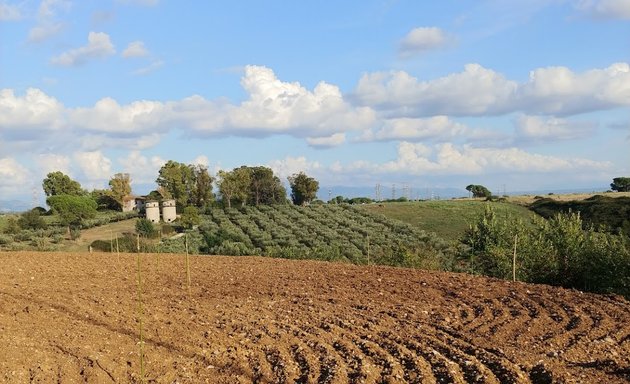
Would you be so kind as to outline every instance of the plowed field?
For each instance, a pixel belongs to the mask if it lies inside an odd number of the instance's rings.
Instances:
[[[342,264],[247,257],[191,257],[191,287],[187,288],[184,256],[142,255],[141,284],[142,310],[138,307],[137,256],[100,254],[1,253],[0,258],[0,377],[1,383],[142,382],[173,383],[263,383],[549,383],[554,382],[621,383],[630,381],[630,303],[621,297],[586,294],[575,291],[454,274],[379,267],[362,267]],[[143,369],[140,364],[141,346],[144,354]]]

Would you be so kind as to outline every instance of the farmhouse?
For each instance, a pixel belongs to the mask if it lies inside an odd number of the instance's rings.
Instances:
[[[176,208],[176,201],[171,199],[163,200],[160,208],[160,202],[153,200],[149,200],[144,196],[127,196],[123,201],[123,212],[127,212],[136,211],[140,213],[144,212],[147,219],[155,223],[160,222],[160,219],[165,222],[170,223],[177,219]]]

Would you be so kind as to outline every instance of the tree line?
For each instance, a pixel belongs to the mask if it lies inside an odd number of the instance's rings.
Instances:
[[[195,207],[201,209],[217,203],[227,207],[251,205],[255,206],[288,203],[287,191],[280,178],[276,176],[271,168],[260,166],[241,166],[233,169],[219,171],[216,178],[211,175],[206,166],[180,163],[170,160],[160,168],[156,179],[157,189],[149,193],[147,198],[153,200],[172,199],[176,201],[178,212],[183,212],[186,207]],[[56,171],[48,174],[41,184],[47,197],[46,202],[53,212],[59,214],[64,224],[77,227],[83,220],[94,217],[98,210],[121,210],[127,200],[131,199],[131,176],[127,173],[118,173],[111,177],[108,189],[96,189],[89,192],[82,188],[81,184],[62,172]],[[297,205],[306,205],[315,199],[320,182],[302,172],[288,176],[291,202]],[[218,193],[214,193],[215,185]]]

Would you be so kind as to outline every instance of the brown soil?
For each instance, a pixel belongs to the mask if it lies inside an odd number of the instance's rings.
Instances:
[[[144,375],[146,382],[167,383],[266,383],[550,383],[554,382],[619,383],[630,381],[630,303],[621,297],[587,294],[575,291],[454,274],[381,267],[368,267],[309,261],[293,261],[248,257],[190,257],[192,285],[187,289],[184,255],[142,255],[142,313],[138,307],[137,255],[81,254],[41,253],[1,253],[0,258],[0,379],[1,383],[141,382],[140,349],[144,352]],[[140,343],[140,325],[144,339]]]

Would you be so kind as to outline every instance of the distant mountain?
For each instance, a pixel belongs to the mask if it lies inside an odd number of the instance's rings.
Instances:
[[[465,197],[468,193],[465,189],[451,188],[418,188],[411,186],[403,188],[403,186],[397,186],[395,190],[391,185],[381,185],[380,190],[380,199],[385,200],[404,196],[412,200],[420,199],[425,200],[449,199],[455,197]],[[355,187],[345,186],[321,186],[318,192],[318,198],[324,201],[327,201],[337,196],[342,196],[346,198],[363,197],[368,197],[372,199],[376,199],[376,186],[372,187],[363,187],[359,186]]]

